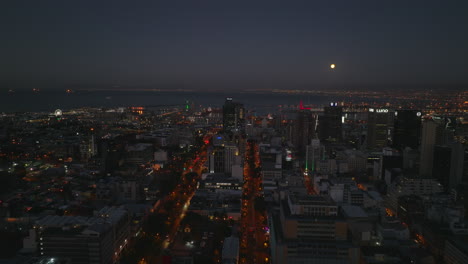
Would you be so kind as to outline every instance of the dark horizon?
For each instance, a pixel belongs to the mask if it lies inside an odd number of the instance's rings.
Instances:
[[[103,84],[75,85],[71,84],[59,85],[44,85],[0,86],[0,93],[15,92],[34,92],[34,89],[39,89],[40,92],[65,92],[69,89],[73,92],[86,92],[101,91],[124,92],[134,91],[138,92],[186,92],[215,93],[219,92],[226,93],[262,92],[295,91],[311,92],[312,91],[334,92],[339,91],[377,91],[381,92],[390,91],[409,92],[407,93],[422,91],[462,91],[468,89],[468,83],[456,84],[452,83],[440,84],[431,84],[362,84],[340,85],[252,85],[237,85],[233,84],[229,85],[138,85],[119,85]]]

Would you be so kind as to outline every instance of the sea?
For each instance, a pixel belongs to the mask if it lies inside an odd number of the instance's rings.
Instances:
[[[344,100],[344,97],[328,96],[309,93],[305,94],[289,93],[259,92],[207,92],[185,91],[76,91],[69,93],[62,91],[42,91],[38,92],[26,91],[7,92],[0,93],[0,113],[25,112],[52,112],[57,109],[67,110],[85,107],[97,107],[108,108],[138,106],[147,107],[169,106],[184,105],[187,101],[191,105],[207,107],[218,107],[222,106],[228,97],[237,102],[243,103],[246,108],[263,113],[271,112],[280,107],[299,105],[302,100],[304,105],[317,106],[321,106],[333,102]]]

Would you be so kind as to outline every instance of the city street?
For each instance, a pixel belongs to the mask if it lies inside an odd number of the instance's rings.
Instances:
[[[153,253],[155,254],[142,259],[139,263],[152,263],[157,262],[158,257],[164,254],[164,251],[169,248],[174,240],[182,219],[183,219],[197,188],[198,182],[205,163],[207,158],[207,148],[212,136],[208,134],[203,138],[203,143],[199,150],[196,153],[195,157],[184,163],[184,171],[181,177],[181,182],[177,185],[173,191],[157,204],[154,209],[154,214],[167,215],[166,228],[166,233],[155,236],[156,243],[161,245],[159,251]]]
[[[260,170],[260,161],[258,144],[250,140],[247,144],[244,165],[244,183],[242,205],[241,229],[240,250],[240,259],[241,263],[269,263],[270,259],[268,234],[268,229],[266,223],[266,213],[264,208],[260,211],[256,204],[259,200],[263,200],[262,193],[262,178]]]
[[[181,184],[177,185],[174,191],[168,197],[166,203],[175,204],[172,210],[168,212],[170,220],[170,226],[169,231],[162,245],[162,250],[166,249],[170,246],[182,220],[190,204],[190,201],[195,193],[200,175],[207,158],[207,143],[211,139],[207,135],[204,139],[204,143],[201,147],[196,157],[185,164],[185,168],[187,168],[182,175],[183,180]],[[163,204],[160,208],[164,211],[166,207]],[[189,175],[196,175],[194,178],[186,177]]]

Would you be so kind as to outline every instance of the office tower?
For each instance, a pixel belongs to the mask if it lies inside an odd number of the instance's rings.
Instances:
[[[370,108],[368,112],[368,118],[367,141],[367,147],[370,149],[380,149],[388,145],[391,141],[393,133],[394,112],[388,109],[378,109]]]
[[[128,240],[130,237],[130,217],[127,211],[119,207],[104,207],[100,210],[95,212],[93,217],[48,215],[36,220],[35,224],[38,228],[35,229],[38,237],[38,249],[40,256],[70,259],[71,263],[114,263],[128,244]]]
[[[452,189],[456,188],[458,185],[462,183],[463,179],[465,156],[465,147],[462,143],[458,142],[453,142],[455,143],[450,144],[452,153],[451,154],[450,176],[449,183],[449,188]]]
[[[433,151],[433,157],[432,176],[436,179],[443,185],[445,190],[449,190],[449,180],[451,157],[452,152],[450,147],[446,145],[435,145]]]
[[[422,126],[421,152],[421,156],[420,169],[419,174],[423,177],[432,177],[433,173],[432,173],[434,154],[434,146],[442,144],[443,138],[443,129],[444,131],[443,121],[440,119],[430,119],[423,121]]]
[[[208,162],[209,160],[209,172],[212,173],[224,173],[225,171],[225,152],[223,147],[214,147],[209,153]]]
[[[307,146],[306,165],[306,169],[310,171],[314,171],[317,169],[317,165],[318,161],[322,159],[322,154],[323,152],[321,144],[319,139],[312,139],[311,144]]]
[[[292,140],[293,143],[300,155],[302,155],[305,153],[306,147],[315,136],[315,128],[314,130],[315,119],[310,111],[306,110],[299,110],[297,113],[296,119],[294,123],[294,132]]]
[[[330,106],[324,107],[324,114],[319,120],[319,131],[320,131],[319,135],[321,140],[334,141],[341,141],[342,137],[342,118],[343,108],[335,102],[330,104]]]
[[[226,131],[239,130],[243,128],[245,117],[244,109],[242,104],[234,102],[232,98],[226,98],[225,104],[223,106],[223,129]]]
[[[446,191],[456,188],[462,181],[464,165],[464,160],[465,150],[464,145],[458,142],[454,142],[446,145],[436,145],[434,148],[433,171],[433,177],[439,181],[444,187]]]
[[[60,257],[70,259],[72,263],[97,263],[114,263],[114,256],[112,236],[112,231],[109,224],[95,224],[88,227],[77,226],[79,227],[68,227],[64,228],[56,227],[50,227],[42,231],[40,239],[40,255],[50,257]]]
[[[239,149],[233,144],[228,144],[224,146],[224,160],[225,158],[224,165],[224,172],[230,175],[232,174],[232,166],[235,165],[239,165],[240,163]]]
[[[400,150],[406,149],[404,148],[409,147],[416,150],[419,146],[421,138],[421,111],[417,110],[399,110],[395,112],[394,135],[393,145]]]
[[[280,210],[272,214],[270,220],[270,235],[271,263],[277,264],[284,263],[358,263],[359,255],[359,246],[353,245],[348,237],[348,224],[338,212],[338,205],[328,196],[293,195],[289,194],[285,199],[280,202]]]
[[[463,166],[462,181],[462,183],[468,183],[468,145],[465,145],[464,148]]]

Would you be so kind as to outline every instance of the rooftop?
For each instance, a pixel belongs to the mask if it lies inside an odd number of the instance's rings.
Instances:
[[[292,204],[307,205],[315,205],[332,206],[336,205],[334,201],[328,196],[316,195],[291,195],[291,194],[288,196]]]
[[[139,144],[130,145],[127,147],[127,151],[134,151],[138,152],[139,151],[143,151],[147,149],[148,148],[152,147],[153,145],[149,143],[137,143]]]
[[[368,216],[368,214],[359,206],[347,205],[343,205],[341,208],[345,217],[348,218],[367,218]]]
[[[222,257],[224,259],[236,259],[238,258],[239,248],[239,238],[231,236],[225,239],[223,244]]]

